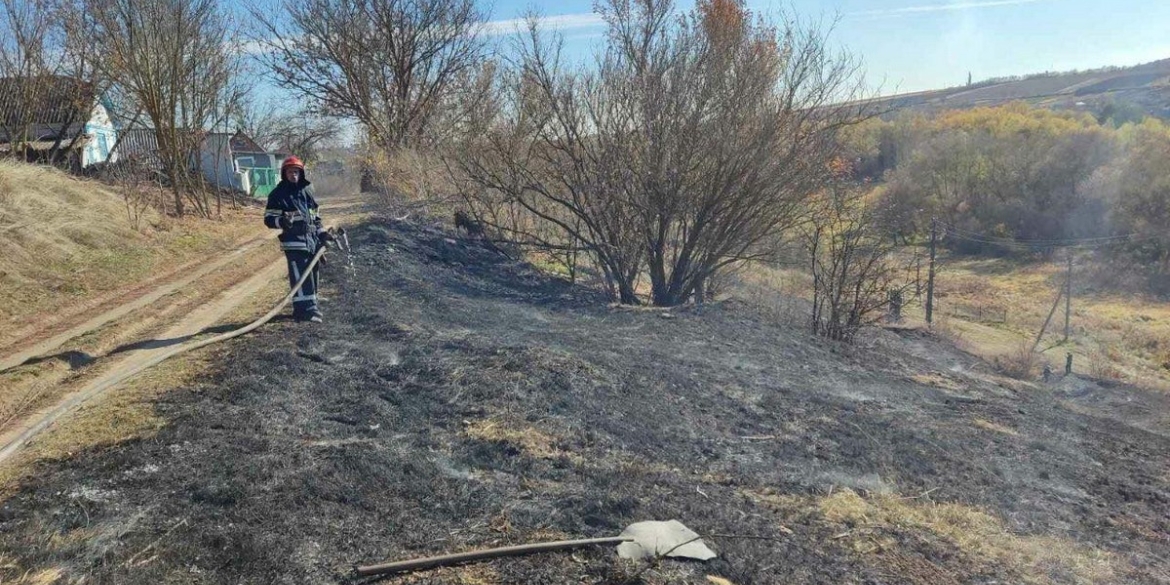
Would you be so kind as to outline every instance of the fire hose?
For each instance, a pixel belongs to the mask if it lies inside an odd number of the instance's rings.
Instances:
[[[285,308],[313,271],[324,256],[327,246],[322,245],[298,281],[278,304],[267,313],[244,327],[189,344],[177,346],[133,367],[110,379],[105,380],[85,392],[56,407],[0,449],[0,462],[4,461],[35,436],[53,423],[60,415],[77,407],[89,399],[130,378],[175,356],[244,335],[266,324]],[[349,249],[347,236],[343,228],[335,228],[337,245],[349,256]]]

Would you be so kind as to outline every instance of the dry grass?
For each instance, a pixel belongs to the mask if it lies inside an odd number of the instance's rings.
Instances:
[[[59,569],[46,569],[36,571],[30,570],[24,573],[13,581],[2,581],[7,585],[9,582],[12,585],[52,585],[60,582],[65,574]],[[4,559],[0,559],[0,570],[10,570],[19,568],[12,563],[8,562]]]
[[[23,478],[27,477],[38,461],[68,458],[84,450],[150,436],[157,432],[165,423],[155,412],[154,401],[166,391],[194,381],[214,361],[209,350],[175,358],[136,377],[63,418],[27,445],[0,469],[0,499],[5,499]]]
[[[1039,585],[1053,583],[1114,583],[1117,576],[1109,553],[1062,538],[1014,534],[997,517],[976,508],[956,503],[938,503],[920,496],[906,497],[892,493],[860,495],[849,488],[839,488],[822,497],[783,494],[770,489],[743,492],[745,496],[767,506],[777,512],[779,520],[803,518],[810,510],[835,527],[832,542],[846,546],[862,558],[871,559],[897,577],[890,582],[925,584],[965,582],[962,575],[947,572],[939,564],[926,562],[918,552],[904,549],[898,534],[925,536],[927,541],[940,539],[951,544],[977,563],[1004,567],[1020,576],[1019,582]]]
[[[466,424],[464,431],[468,437],[484,441],[510,444],[530,457],[541,459],[557,459],[563,457],[580,460],[580,457],[564,450],[557,445],[562,441],[545,431],[515,420],[510,417],[500,417],[471,421]]]
[[[1136,295],[1124,295],[1101,291],[1083,291],[1074,286],[1069,344],[1057,344],[1063,336],[1064,302],[1059,305],[1040,348],[1038,368],[1046,361],[1062,373],[1066,351],[1074,354],[1074,372],[1099,378],[1125,381],[1165,390],[1170,389],[1170,311],[1170,303]],[[1016,264],[1006,260],[955,260],[944,260],[945,269],[938,278],[943,310],[963,328],[963,337],[973,352],[989,358],[1017,351],[1019,344],[1034,339],[1050,309],[1064,274],[1061,263]],[[976,323],[961,311],[951,311],[953,307],[981,306],[1003,306],[1010,316],[1005,324]],[[1076,274],[1094,271],[1096,260],[1082,258],[1074,269],[1074,285],[1078,282]]]
[[[931,372],[927,373],[923,373],[910,376],[910,380],[923,385],[939,388],[951,391],[959,391],[964,389],[963,385],[951,377],[937,372]]]
[[[493,567],[486,565],[467,565],[455,567],[445,567],[419,573],[406,574],[398,579],[400,583],[431,583],[436,582],[451,583],[455,585],[498,585],[505,582]]]
[[[926,531],[951,542],[960,550],[978,559],[1012,568],[1018,571],[1024,583],[1042,584],[1056,582],[1098,583],[1113,582],[1115,578],[1111,557],[1108,553],[1062,539],[1043,536],[1018,535],[1010,532],[998,518],[972,507],[951,503],[937,503],[926,500],[916,500],[887,495],[877,495],[867,499],[846,488],[819,500],[816,505],[822,516],[830,522],[841,524],[851,530],[841,540],[848,539],[859,554],[871,554],[897,547],[894,543],[862,537],[863,529],[896,529],[914,532]]]
[[[135,230],[121,195],[110,187],[95,181],[76,178],[54,169],[8,161],[0,161],[0,231],[5,241],[5,265],[0,270],[0,319],[11,320],[62,307],[152,276],[178,269],[181,264],[213,251],[225,249],[244,236],[259,232],[258,209],[225,210],[221,219],[169,218],[150,211],[143,217],[142,231]]]
[[[1006,259],[971,259],[943,256],[939,262],[933,331],[961,349],[999,363],[1005,374],[1022,379],[1036,379],[1045,363],[1051,364],[1055,373],[1063,372],[1066,351],[1074,354],[1074,372],[1098,378],[1122,381],[1170,391],[1170,303],[1151,298],[1105,292],[1086,292],[1074,286],[1070,341],[1063,345],[1064,304],[1062,300],[1035,355],[1027,353],[1048,314],[1064,277],[1063,262],[1022,263]],[[735,295],[793,326],[802,326],[808,318],[807,299],[811,297],[811,281],[802,269],[778,269],[755,265],[740,272]],[[909,326],[925,324],[923,304],[913,303],[904,308],[904,316]],[[1097,261],[1082,257],[1074,269],[1074,285],[1077,273],[1093,272]]]
[[[1019,435],[1018,431],[1002,425],[976,417],[973,422],[974,426],[987,430],[998,433],[1014,437],[1020,436]]]

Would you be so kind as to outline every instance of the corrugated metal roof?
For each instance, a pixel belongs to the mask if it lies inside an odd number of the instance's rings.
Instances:
[[[25,124],[67,125],[87,121],[97,100],[96,90],[94,84],[73,78],[61,76],[37,76],[33,77],[10,77],[0,78],[0,123],[10,127]]]

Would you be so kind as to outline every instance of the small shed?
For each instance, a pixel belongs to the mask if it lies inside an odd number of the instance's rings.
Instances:
[[[276,154],[267,151],[241,130],[230,138],[230,146],[237,171],[246,173],[249,185],[248,193],[255,197],[266,197],[279,181],[279,168],[280,160]]]

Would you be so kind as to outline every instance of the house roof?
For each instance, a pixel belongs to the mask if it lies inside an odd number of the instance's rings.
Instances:
[[[266,149],[262,148],[250,137],[240,130],[232,136],[230,145],[233,153],[267,153]]]
[[[10,77],[0,78],[0,124],[10,127],[26,124],[53,125],[70,125],[87,121],[97,99],[97,93],[94,84],[78,79],[62,76],[37,76],[33,77]]]

